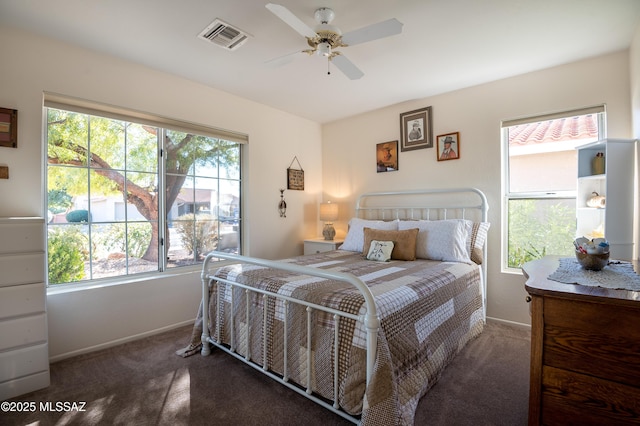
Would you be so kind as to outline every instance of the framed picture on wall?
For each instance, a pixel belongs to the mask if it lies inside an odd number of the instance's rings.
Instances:
[[[0,146],[17,148],[17,115],[18,111],[13,109],[0,108]]]
[[[401,144],[401,151],[405,151],[429,148],[433,147],[431,112],[431,106],[426,108],[415,110],[400,114]]]
[[[437,160],[440,161],[451,160],[460,158],[460,141],[459,132],[450,133],[437,136],[437,152],[438,156]]]
[[[287,169],[287,189],[292,190],[304,190],[304,171],[301,166],[299,161],[295,155],[290,165]],[[299,169],[292,168],[294,162],[297,162]]]
[[[398,141],[389,141],[391,142],[379,143],[376,146],[376,168],[378,173],[383,172],[398,171]]]

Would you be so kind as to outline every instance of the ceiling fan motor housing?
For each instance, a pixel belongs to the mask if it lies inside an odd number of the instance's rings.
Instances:
[[[333,10],[329,8],[324,7],[316,10],[314,14],[314,17],[317,22],[321,24],[327,24],[331,22],[334,18],[335,14]]]
[[[315,48],[321,43],[328,43],[332,48],[341,47],[345,46],[342,44],[341,35],[339,31],[325,30],[318,30],[315,38],[307,38],[308,43],[311,47]]]

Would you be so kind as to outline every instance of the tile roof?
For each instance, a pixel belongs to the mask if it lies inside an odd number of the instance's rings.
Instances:
[[[598,128],[596,115],[589,114],[570,118],[564,118],[513,126],[509,128],[509,146],[519,146],[555,142],[567,141],[579,139],[591,139],[596,140],[598,136]]]

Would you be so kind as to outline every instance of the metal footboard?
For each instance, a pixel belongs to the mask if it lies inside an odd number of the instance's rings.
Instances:
[[[341,410],[338,402],[339,358],[338,354],[339,324],[343,317],[363,323],[366,329],[366,382],[368,387],[373,371],[377,349],[377,335],[380,324],[377,314],[374,298],[370,290],[362,281],[352,274],[324,270],[299,265],[220,252],[212,252],[205,258],[201,275],[203,307],[202,312],[203,330],[201,338],[203,356],[210,355],[210,343],[239,359],[270,377],[328,409],[359,425],[359,419]],[[263,361],[252,361],[248,343],[246,354],[243,356],[236,351],[235,339],[234,312],[230,317],[231,338],[228,347],[210,336],[209,325],[210,284],[213,277],[210,268],[214,268],[213,263],[229,264],[229,262],[219,262],[219,259],[277,269],[295,273],[348,283],[358,289],[363,296],[366,308],[364,315],[354,315],[334,309],[238,283],[227,279],[215,278],[216,281],[235,287],[244,289],[246,308],[246,335],[249,336],[249,310],[251,293],[261,294],[264,299],[273,298],[282,302],[286,310],[292,303],[304,306],[307,313],[307,384],[294,384],[289,381],[287,369],[287,356],[288,344],[287,333],[284,333],[284,370],[282,376],[271,371],[267,359],[266,308],[264,312],[262,342],[263,348]],[[311,324],[313,311],[321,311],[332,315],[334,322],[334,391],[333,400],[331,404],[313,394],[311,373],[313,369],[311,352],[312,344]],[[220,327],[221,320],[217,318],[215,327]],[[219,339],[221,334],[218,329],[216,333]],[[218,315],[220,310],[215,310]],[[285,328],[289,325],[285,322]]]

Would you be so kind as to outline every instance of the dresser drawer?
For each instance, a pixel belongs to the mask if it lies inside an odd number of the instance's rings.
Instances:
[[[31,345],[45,343],[47,340],[47,332],[46,313],[41,313],[30,316],[13,318],[8,320],[0,321],[0,351]]]
[[[38,372],[45,371],[49,369],[48,346],[46,343],[36,345],[9,351],[0,352],[0,382],[2,382]]]
[[[640,389],[624,385],[588,375],[545,366],[543,370],[543,383],[541,423],[552,425],[613,425],[640,424]]]
[[[543,365],[556,367],[633,386],[640,387],[640,310],[632,308],[595,303],[572,301],[548,297],[544,303],[544,340]]]
[[[6,287],[0,287],[0,320],[7,318],[32,314],[37,314],[45,312],[46,303],[45,298],[46,291],[45,291],[44,283],[40,283]]]
[[[12,255],[0,255],[0,271],[3,271],[0,275],[0,287],[43,282],[45,275],[45,255],[43,251],[38,253],[24,253]]]
[[[315,239],[310,240],[304,240],[304,255],[321,253],[336,250],[343,244],[343,240],[331,240]]]
[[[44,251],[44,220],[37,218],[0,218],[0,254],[13,253],[20,253],[38,251]]]

